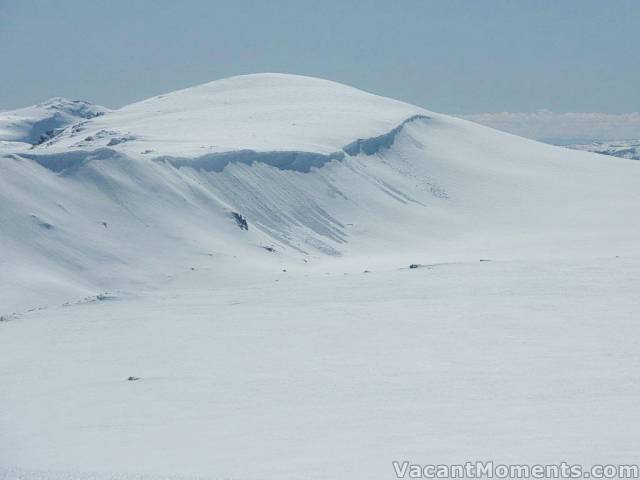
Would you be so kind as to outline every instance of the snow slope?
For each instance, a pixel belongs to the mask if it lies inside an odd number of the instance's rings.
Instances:
[[[0,367],[0,463],[9,478],[109,478],[119,475],[199,475],[212,478],[390,478],[392,460],[445,461],[498,457],[514,461],[555,460],[623,460],[640,446],[634,400],[637,395],[637,280],[640,269],[640,163],[542,144],[327,81],[291,75],[261,74],[227,79],[157,97],[71,125],[50,140],[28,150],[6,148],[0,160],[0,316],[0,348],[8,360]]]
[[[25,143],[30,145],[37,144],[55,135],[60,129],[87,119],[102,115],[109,109],[82,101],[74,101],[59,97],[56,97],[30,107],[9,111],[0,111],[0,142],[16,142]]]
[[[243,283],[212,284],[219,266],[186,273],[159,290],[40,311],[0,325],[0,345],[4,358],[0,365],[0,477],[7,480],[218,479],[395,479],[391,462],[438,463],[493,460],[497,463],[636,463],[640,440],[638,323],[640,278],[640,261],[624,257],[571,261],[462,262],[412,270],[398,268],[345,275],[340,269],[327,274],[281,272],[266,276],[247,271]]]
[[[129,105],[104,116],[85,123],[79,128],[69,129],[46,148],[55,150],[71,148],[95,149],[106,146],[117,146],[118,150],[135,157],[148,150],[154,155],[200,156],[208,153],[244,150],[267,151],[295,151],[328,154],[336,152],[356,139],[374,137],[388,132],[410,117],[429,114],[422,109],[397,101],[369,94],[347,86],[324,80],[293,75],[271,74],[258,74],[230,78],[162,95]]]
[[[241,259],[259,268],[272,269],[286,261],[305,266],[326,258],[342,256],[347,261],[374,256],[382,263],[389,252],[403,252],[403,262],[472,258],[483,256],[524,257],[588,253],[617,254],[637,251],[638,226],[629,220],[638,215],[638,165],[623,161],[603,162],[601,157],[548,146],[322,80],[288,75],[263,74],[231,78],[144,101],[67,128],[53,139],[26,152],[5,155],[0,164],[2,264],[6,279],[0,286],[4,314],[149,281],[195,265],[212,255]],[[248,231],[238,228],[233,212],[248,220]],[[129,135],[131,140],[113,143],[113,139]],[[264,247],[273,247],[279,255],[271,255]],[[93,139],[75,143],[78,137]]]

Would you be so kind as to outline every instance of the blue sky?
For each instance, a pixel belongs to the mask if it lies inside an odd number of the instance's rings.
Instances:
[[[242,1],[56,1],[0,0],[0,62],[1,68],[0,108],[15,108],[56,96],[84,99],[114,108],[149,96],[237,74],[270,71],[297,73],[327,78],[443,112],[460,113],[540,110],[622,113],[640,110],[640,0],[436,1],[423,0],[369,1]]]

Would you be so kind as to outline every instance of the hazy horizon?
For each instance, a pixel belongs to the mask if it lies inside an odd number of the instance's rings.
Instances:
[[[341,2],[209,2],[198,0],[177,4],[168,1],[110,2],[109,8],[81,1],[55,2],[34,1],[14,2],[0,0],[0,62],[6,66],[0,91],[0,109],[9,110],[37,103],[55,96],[84,100],[114,108],[159,94],[234,75],[269,71],[300,74],[325,78],[441,112],[454,114],[538,111],[624,113],[640,111],[640,70],[636,29],[640,19],[640,3],[632,1],[603,2],[593,1],[539,2],[427,2],[409,1],[397,4],[373,1],[358,5],[345,5]]]

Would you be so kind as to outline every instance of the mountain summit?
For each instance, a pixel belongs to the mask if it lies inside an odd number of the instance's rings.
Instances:
[[[94,148],[112,146],[133,156],[151,150],[158,155],[198,156],[206,153],[242,150],[267,151],[295,151],[328,154],[338,151],[355,140],[383,135],[411,117],[431,114],[423,109],[401,102],[371,94],[337,83],[321,79],[285,74],[256,74],[233,77],[162,95],[129,105],[84,123],[77,128],[70,129],[46,147],[63,148]]]
[[[30,305],[30,291],[39,287],[53,302],[92,292],[152,284],[191,267],[227,275],[234,269],[267,270],[314,268],[337,259],[360,268],[386,264],[411,264],[418,258],[431,262],[486,258],[529,258],[638,252],[640,229],[634,219],[640,217],[640,164],[542,144],[325,80],[283,74],[260,74],[234,77],[162,95],[115,110],[86,115],[29,150],[6,148],[0,162],[0,237],[3,271],[15,280],[1,290],[3,307]]]
[[[9,111],[0,111],[0,141],[9,142],[21,142],[33,145],[41,143],[51,138],[66,126],[102,115],[110,110],[84,101],[72,100],[60,97],[55,97],[33,106]]]

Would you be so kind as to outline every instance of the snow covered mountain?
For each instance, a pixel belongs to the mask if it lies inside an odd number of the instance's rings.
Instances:
[[[30,150],[6,154],[0,163],[2,268],[6,275],[2,287],[4,315],[21,306],[32,306],[151,280],[222,256],[269,269],[289,261],[303,266],[328,256],[355,259],[374,255],[382,262],[389,252],[403,252],[403,263],[484,257],[549,256],[580,252],[621,253],[636,249],[637,224],[628,220],[639,214],[638,165],[621,161],[605,162],[598,156],[544,145],[328,81],[291,75],[259,74],[231,78],[163,95],[99,115],[88,106],[87,118]]]
[[[175,155],[193,158],[212,153],[251,150],[262,152],[277,151],[288,151],[331,154],[359,138],[369,138],[386,134],[414,115],[426,115],[424,110],[401,102],[372,95],[329,81],[291,75],[261,74],[229,78],[151,98],[122,108],[107,115],[68,129],[64,133],[45,145],[44,151],[64,151],[68,149],[96,149],[102,147],[115,147],[119,151],[131,156],[150,155]]]
[[[627,140],[621,141],[615,140],[613,141],[595,141],[590,143],[572,144],[564,145],[568,148],[586,151],[623,158],[634,160],[640,160],[640,140]]]
[[[102,115],[110,110],[103,107],[82,101],[70,100],[60,97],[55,97],[34,106],[10,111],[0,111],[0,144],[5,148],[23,147],[20,143],[29,144],[24,146],[30,146],[41,143],[55,136],[62,129],[67,126]]]
[[[152,98],[114,111],[93,110],[39,143],[40,126],[5,127],[7,141],[31,141],[35,147],[5,143],[0,156],[0,317],[0,479],[274,478],[393,478],[392,461],[457,462],[477,458],[516,463],[591,462],[630,463],[637,451],[638,323],[640,276],[640,163],[543,144],[328,81],[292,75],[258,74],[230,78]]]

